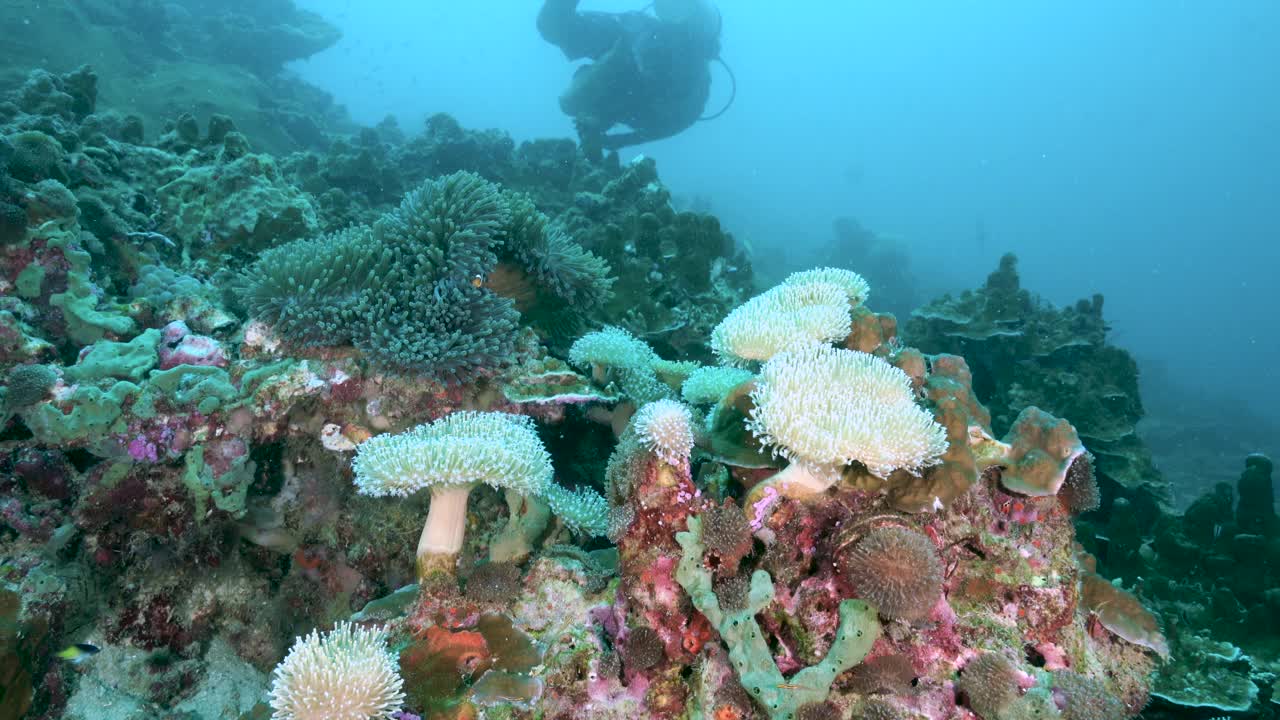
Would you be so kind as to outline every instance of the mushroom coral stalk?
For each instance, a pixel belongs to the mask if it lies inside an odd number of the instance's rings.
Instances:
[[[472,488],[479,482],[528,495],[541,495],[552,482],[551,458],[541,443],[531,419],[503,412],[457,412],[402,433],[377,436],[360,445],[353,464],[358,491],[365,495],[403,497],[427,488],[432,492],[432,501],[416,553],[419,578],[436,568],[451,572],[464,539],[467,501]]]

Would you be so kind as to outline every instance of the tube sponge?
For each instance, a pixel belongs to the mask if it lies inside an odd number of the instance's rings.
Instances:
[[[693,516],[688,519],[688,529],[675,534],[682,551],[675,578],[689,595],[693,604],[717,630],[728,649],[728,656],[740,682],[773,720],[794,719],[798,709],[806,704],[825,701],[836,676],[860,663],[880,635],[881,627],[874,608],[860,600],[845,599],[839,603],[839,622],[834,639],[820,662],[800,670],[788,678],[779,670],[767,637],[755,617],[774,600],[774,582],[765,570],[757,570],[752,574],[745,607],[731,610],[714,591],[712,572],[704,562],[705,548],[701,518]]]
[[[274,670],[270,698],[274,720],[362,720],[389,719],[400,709],[405,699],[397,659],[386,647],[387,631],[361,628],[341,622],[333,630],[321,636],[313,630],[308,636],[298,639],[285,658]]]
[[[947,447],[945,431],[928,412],[915,404],[909,377],[903,371],[870,354],[812,343],[776,355],[764,365],[751,397],[755,404],[746,425],[761,443],[794,463],[801,463],[816,476],[834,476],[846,465],[857,460],[876,476],[884,479],[897,468],[914,472],[937,463]]]
[[[553,472],[550,457],[537,435],[533,421],[528,417],[496,412],[460,411],[402,433],[377,435],[361,444],[353,461],[356,487],[361,494],[377,496],[406,496],[425,488],[481,482],[531,495],[541,494],[551,481]]]

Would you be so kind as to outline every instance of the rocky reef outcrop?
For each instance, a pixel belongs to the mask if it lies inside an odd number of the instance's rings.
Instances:
[[[972,369],[977,397],[991,408],[993,424],[999,431],[1011,424],[1022,406],[1035,405],[1071,421],[1095,459],[1097,471],[1109,498],[1112,494],[1127,497],[1149,522],[1169,494],[1135,426],[1143,415],[1137,364],[1128,352],[1108,342],[1101,295],[1057,309],[1020,286],[1015,256],[1006,254],[981,289],[941,298],[914,311],[903,332],[909,342],[927,352],[951,352],[963,355]]]

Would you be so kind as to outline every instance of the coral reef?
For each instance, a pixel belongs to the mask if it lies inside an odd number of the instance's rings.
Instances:
[[[1103,300],[1099,294],[1065,308],[1055,308],[1020,286],[1015,255],[1005,255],[982,288],[953,297],[946,295],[913,312],[903,334],[906,340],[927,353],[952,353],[963,356],[972,372],[977,399],[991,408],[993,428],[1002,433],[1014,425],[1019,413],[1027,406],[1036,406],[1071,423],[1094,458],[1095,470],[1107,489],[1106,497],[1122,496],[1135,503],[1143,525],[1150,524],[1168,497],[1168,490],[1135,428],[1143,413],[1136,363],[1128,352],[1107,342],[1108,327],[1102,316]]]
[[[1155,718],[1182,717],[1187,713],[1241,713],[1243,717],[1263,717],[1277,650],[1274,624],[1280,568],[1280,547],[1276,542],[1274,507],[1260,505],[1258,495],[1271,493],[1271,460],[1259,454],[1247,457],[1236,489],[1225,483],[1209,489],[1181,514],[1162,513],[1148,534],[1125,529],[1113,519],[1114,530],[1083,522],[1080,537],[1084,546],[1097,555],[1096,570],[1119,579],[1141,596],[1157,617],[1134,613],[1139,601],[1134,595],[1092,573],[1084,574],[1082,601],[1092,608],[1098,624],[1107,631],[1148,645],[1169,656],[1154,678],[1151,705],[1144,715]],[[1157,634],[1157,621],[1167,632],[1167,639]]]
[[[1099,601],[1096,568],[1072,550],[1074,501],[1058,495],[1076,463],[1089,463],[1071,426],[1033,407],[1003,441],[994,440],[957,357],[923,358],[893,343],[882,343],[872,357],[903,376],[892,392],[875,394],[876,378],[853,375],[850,382],[892,407],[905,400],[946,427],[951,414],[966,420],[961,433],[946,436],[946,454],[959,445],[970,462],[924,470],[934,483],[955,483],[947,501],[905,511],[896,507],[892,487],[912,474],[899,468],[880,479],[854,457],[835,462],[836,478],[824,488],[797,495],[757,490],[773,488],[756,468],[727,466],[703,453],[711,427],[693,427],[694,445],[665,443],[654,437],[658,417],[675,418],[678,405],[666,399],[644,404],[627,418],[605,474],[609,538],[617,546],[616,583],[570,588],[544,575],[593,571],[547,552],[536,556],[515,602],[507,605],[515,623],[543,645],[565,642],[565,628],[574,626],[581,655],[577,679],[552,669],[536,707],[550,717],[832,717],[853,716],[963,718],[971,709],[990,717],[1132,717],[1147,701],[1156,658],[1168,651],[1155,620],[1135,597],[1101,580],[1111,594]],[[675,388],[658,377],[666,362],[653,349],[626,332],[614,329],[589,335],[574,345],[570,358],[601,383],[613,384],[613,370],[644,372],[658,387]],[[486,608],[456,610],[456,588],[449,583],[422,587],[410,625],[477,633]],[[464,706],[481,707],[475,696],[488,674],[452,689],[451,718]],[[781,400],[798,419],[822,409],[811,397],[795,396]],[[684,408],[678,412],[680,425],[719,422]],[[915,389],[939,388],[916,405]],[[543,652],[544,668],[558,667],[551,657]],[[856,308],[841,294],[844,313]]]
[[[93,47],[112,48],[101,28],[209,65],[189,78],[241,76],[244,88],[281,88],[270,131],[233,99],[192,112],[103,105],[131,77],[104,48],[102,89],[90,68],[21,73],[0,104],[0,695],[4,712],[35,717],[191,718],[342,717],[565,719],[1121,718],[1158,703],[1234,708],[1269,696],[1272,667],[1239,651],[1276,608],[1269,460],[1250,458],[1237,505],[1227,487],[1176,518],[1144,504],[1141,519],[1124,509],[1155,497],[1120,460],[1140,409],[1123,354],[1104,344],[1099,303],[1058,313],[1031,301],[1008,264],[982,292],[920,314],[922,350],[902,344],[893,316],[872,311],[869,283],[836,266],[799,272],[758,293],[746,254],[710,215],[674,210],[652,159],[590,158],[568,140],[516,143],[499,131],[468,131],[443,114],[409,137],[390,122],[355,131],[324,98],[279,75],[280,65],[332,43],[332,29],[286,3],[53,4]],[[1024,388],[1008,378],[1008,341],[1032,360]],[[1213,637],[1173,621],[1181,612],[1202,612]],[[1072,372],[1101,395],[1057,395]],[[77,664],[58,657],[73,642],[101,650]],[[1192,593],[1190,567],[1217,587]],[[1116,394],[1091,382],[1112,373]]]

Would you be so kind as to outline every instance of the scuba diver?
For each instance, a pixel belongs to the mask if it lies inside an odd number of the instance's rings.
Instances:
[[[654,0],[652,15],[642,11],[615,13],[577,11],[578,0],[545,0],[536,22],[542,38],[560,48],[569,60],[589,59],[594,61],[577,69],[567,90],[560,98],[561,110],[574,119],[584,150],[614,149],[674,136],[698,121],[720,116],[728,106],[708,118],[701,117],[710,93],[710,62],[719,60],[721,20],[718,10],[707,0]],[[627,130],[609,132],[620,125]]]

